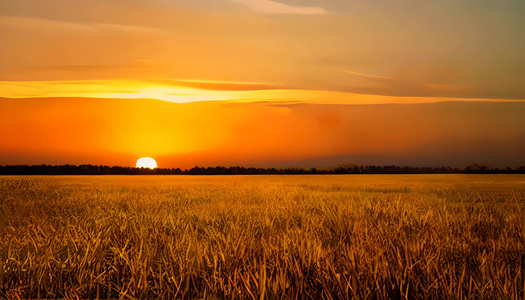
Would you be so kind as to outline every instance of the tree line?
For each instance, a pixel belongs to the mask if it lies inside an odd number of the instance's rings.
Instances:
[[[179,168],[158,168],[154,169],[127,167],[100,165],[48,165],[45,164],[41,165],[0,165],[0,175],[156,175],[243,175],[272,174],[276,175],[297,174],[452,174],[456,173],[475,174],[525,174],[525,166],[513,168],[509,167],[505,168],[494,168],[487,165],[474,164],[462,168],[452,167],[419,167],[397,166],[393,165],[389,166],[366,166],[351,164],[347,164],[332,168],[265,168],[243,167],[238,166],[234,167],[224,167],[220,166],[214,167],[195,167],[183,170]]]

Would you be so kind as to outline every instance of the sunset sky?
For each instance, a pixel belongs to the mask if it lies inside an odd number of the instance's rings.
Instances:
[[[157,160],[159,167],[228,166],[291,167],[330,167],[345,163],[424,166],[463,166],[476,163],[515,167],[525,163],[525,0],[446,0],[432,1],[410,0],[117,0],[0,0],[0,164],[94,164],[133,166],[139,157],[150,156]]]

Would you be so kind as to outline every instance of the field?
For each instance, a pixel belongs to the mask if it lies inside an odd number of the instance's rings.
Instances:
[[[524,297],[525,271],[525,175],[282,175],[278,176],[96,176],[0,177],[0,298],[134,299],[171,298],[304,299],[330,299],[365,298],[380,299],[477,298],[488,299],[497,298],[520,299]]]

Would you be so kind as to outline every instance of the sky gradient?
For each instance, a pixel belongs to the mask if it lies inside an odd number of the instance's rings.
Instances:
[[[317,0],[294,1],[246,0],[111,0],[107,1],[63,0],[0,0],[0,164],[100,164],[132,166],[141,155],[155,157],[161,167],[213,166],[217,165],[327,167],[345,163],[450,166],[484,163],[500,166],[525,165],[525,53],[525,2],[516,0],[367,1]]]

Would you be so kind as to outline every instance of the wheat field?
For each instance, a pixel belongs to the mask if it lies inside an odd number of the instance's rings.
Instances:
[[[196,299],[389,299],[460,299],[523,299],[525,278],[525,175],[262,175],[258,176],[62,176],[0,177],[0,297],[8,299]]]

